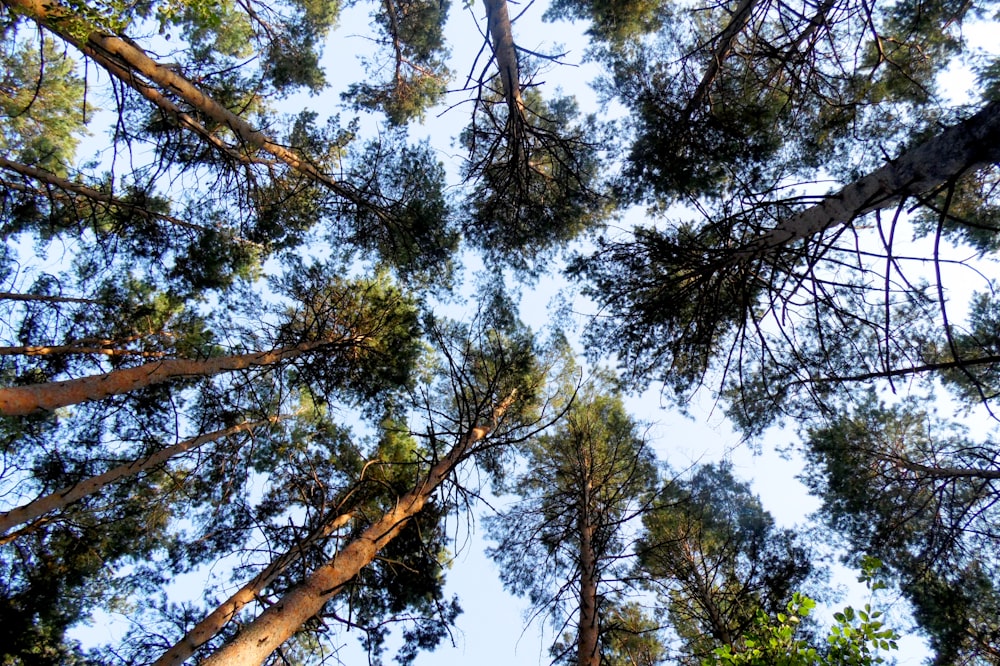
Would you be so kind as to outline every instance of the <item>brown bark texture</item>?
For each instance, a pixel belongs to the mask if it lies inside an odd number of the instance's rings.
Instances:
[[[0,389],[0,416],[20,416],[45,411],[119,395],[181,377],[209,376],[220,373],[241,370],[256,366],[272,365],[333,344],[327,341],[318,341],[280,348],[271,351],[194,360],[186,359],[167,359],[146,363],[136,367],[116,370],[103,374],[46,383]]]
[[[420,484],[398,500],[396,506],[335,555],[331,560],[311,574],[305,581],[269,607],[251,623],[244,627],[233,640],[202,662],[202,666],[241,665],[260,664],[275,650],[296,632],[302,624],[321,611],[326,602],[376,557],[377,553],[401,531],[409,519],[418,514],[435,490],[452,472],[458,463],[470,453],[473,446],[487,436],[495,425],[474,427],[438,463],[434,465]],[[494,425],[514,401],[516,394],[512,394],[496,408],[492,417]]]
[[[1,0],[3,4],[16,13],[31,19],[92,58],[113,76],[138,92],[225,153],[232,152],[219,138],[206,131],[198,122],[186,114],[160,92],[140,80],[140,76],[163,91],[168,91],[216,122],[232,131],[243,146],[262,150],[294,170],[322,184],[338,195],[361,207],[374,210],[370,203],[361,198],[348,186],[323,173],[308,161],[253,127],[245,120],[202,91],[193,83],[171,68],[158,63],[132,41],[101,32],[67,10],[54,8],[43,0]],[[87,34],[84,40],[74,35]]]
[[[243,423],[185,440],[164,448],[147,457],[124,464],[63,489],[37,499],[4,513],[0,513],[0,535],[13,527],[39,517],[49,512],[63,508],[119,480],[153,468],[180,454],[197,448],[206,443],[276,422],[282,417],[275,416],[269,419]],[[0,536],[0,544],[4,540]]]
[[[280,574],[299,559],[312,543],[322,539],[348,524],[353,517],[354,513],[344,513],[336,516],[324,524],[309,537],[305,543],[299,544],[269,564],[264,570],[217,607],[156,661],[152,666],[178,666],[194,654],[197,649],[221,631],[239,612],[245,606],[255,600],[262,591]]]

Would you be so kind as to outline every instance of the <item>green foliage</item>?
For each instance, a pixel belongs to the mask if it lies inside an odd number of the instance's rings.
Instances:
[[[404,143],[405,135],[396,131],[377,141],[371,142],[353,158],[350,180],[358,184],[357,193],[371,205],[358,206],[351,211],[350,226],[347,237],[360,251],[375,253],[384,265],[395,269],[403,279],[426,285],[448,286],[451,280],[453,256],[457,250],[460,238],[452,220],[450,204],[445,194],[445,171],[437,155],[426,142],[411,146]]]
[[[655,464],[634,420],[626,413],[620,393],[608,375],[599,375],[575,393],[562,422],[553,433],[532,438],[521,447],[524,471],[504,486],[520,498],[513,508],[486,519],[487,530],[499,544],[487,551],[500,565],[500,577],[506,587],[516,594],[527,596],[535,607],[550,609],[554,626],[562,626],[565,618],[580,602],[581,569],[584,558],[584,529],[600,580],[613,580],[621,567],[618,562],[627,548],[625,538],[628,523],[646,500],[655,478]],[[603,654],[617,650],[622,658],[627,650],[658,654],[654,635],[637,636],[638,628],[628,625],[642,622],[632,607],[625,618],[613,615],[613,604],[602,601],[598,609],[605,632]],[[576,637],[570,637],[551,648],[554,655],[575,651]],[[610,598],[611,590],[598,581],[600,598]],[[621,631],[608,633],[613,626]]]
[[[296,366],[293,384],[312,393],[317,402],[335,396],[365,405],[379,405],[381,401],[406,390],[411,386],[418,361],[424,350],[418,311],[413,300],[384,274],[370,279],[346,280],[335,275],[336,268],[316,263],[305,265],[298,263],[297,268],[275,284],[279,291],[292,298],[294,303],[278,333],[276,344],[293,345],[306,342],[329,342],[331,346]]]
[[[640,560],[635,573],[657,596],[681,645],[679,663],[698,664],[718,646],[732,644],[759,620],[781,610],[790,594],[810,578],[812,571],[809,550],[793,530],[779,529],[746,483],[737,481],[726,464],[701,466],[688,480],[668,480],[658,494],[654,507],[643,516],[644,531],[636,548]]]
[[[836,623],[831,627],[825,645],[816,648],[796,636],[799,627],[815,607],[815,601],[797,592],[788,604],[785,612],[776,614],[772,619],[762,612],[755,618],[755,625],[744,639],[742,647],[734,651],[729,645],[716,649],[713,658],[703,661],[704,666],[867,666],[886,662],[878,652],[898,649],[897,640],[899,636],[894,630],[886,628],[881,620],[882,612],[872,610],[868,603],[863,610],[855,611],[850,605],[834,615]]]
[[[748,311],[759,296],[760,285],[748,275],[756,266],[728,265],[723,252],[714,248],[728,242],[726,229],[695,229],[682,222],[668,232],[642,227],[634,229],[632,238],[621,242],[600,237],[591,256],[575,256],[569,267],[569,276],[586,279],[584,292],[599,301],[609,316],[592,321],[587,333],[588,348],[594,353],[615,353],[623,370],[635,381],[660,380],[680,395],[699,382],[731,333],[745,326]]]
[[[25,37],[16,25],[0,25],[0,72],[0,150],[5,158],[46,169],[56,174],[65,175],[73,163],[79,138],[85,133],[85,123],[94,109],[85,102],[85,83],[77,73],[75,63],[55,41],[44,33],[39,33],[34,39]]]
[[[895,630],[885,627],[882,611],[873,610],[867,602],[861,611],[848,606],[833,615],[835,621],[822,641],[815,645],[801,637],[801,628],[816,606],[816,601],[796,591],[783,611],[771,615],[759,609],[751,628],[739,638],[739,646],[725,645],[714,650],[712,657],[703,661],[702,666],[869,666],[886,662],[879,652],[898,649],[899,634]],[[886,585],[876,577],[882,564],[878,559],[866,556],[863,560],[862,572],[859,578],[873,593]]]
[[[358,108],[381,110],[392,125],[403,126],[412,121],[422,119],[426,111],[441,101],[444,96],[451,74],[445,63],[448,53],[443,33],[450,5],[449,0],[398,0],[384,3],[374,17],[384,36],[380,41],[383,49],[392,51],[391,55],[381,55],[367,64],[367,68],[375,80],[351,84],[341,97]],[[378,75],[379,69],[385,69],[393,73],[384,77]],[[392,64],[384,65],[383,60],[391,60]]]
[[[653,666],[664,662],[667,651],[661,639],[659,624],[636,603],[625,603],[605,611],[602,621],[602,661],[612,666]]]
[[[557,0],[550,4],[544,16],[548,20],[566,19],[571,20],[583,19],[592,22],[588,32],[596,39],[617,44],[656,29],[659,14],[665,10],[661,3],[644,0]]]
[[[589,21],[591,62],[604,68],[598,90],[610,109],[623,103],[628,118],[607,126],[548,89],[566,71],[516,45],[519,81],[500,83],[486,42],[463,90],[451,85],[447,0],[389,0],[372,4],[366,80],[334,91],[351,109],[382,112],[388,130],[362,119],[341,123],[334,110],[290,95],[323,91],[346,52],[321,57],[344,6],[339,0],[65,0],[38,7],[9,0],[1,9],[0,152],[5,160],[0,184],[1,384],[40,387],[167,359],[200,360],[248,352],[308,349],[279,363],[211,377],[196,376],[43,415],[0,421],[0,489],[7,508],[150,455],[181,440],[251,420],[271,424],[209,443],[32,523],[0,548],[0,646],[24,662],[86,660],[65,632],[98,608],[124,609],[136,627],[118,659],[150,662],[224,592],[175,604],[163,591],[169,580],[202,566],[239,561],[232,580],[244,582],[281,554],[295,554],[259,595],[265,601],[287,592],[391,507],[457,442],[484,478],[523,497],[515,509],[492,520],[505,584],[540,605],[566,602],[582,561],[580,523],[590,520],[598,560],[603,657],[609,666],[651,666],[668,658],[659,625],[611,586],[640,576],[653,591],[687,663],[875,663],[895,639],[875,611],[845,609],[822,645],[802,633],[813,602],[789,593],[810,576],[809,552],[793,532],[777,529],[752,493],[722,465],[651,491],[657,470],[615,381],[602,375],[574,397],[569,346],[541,342],[518,319],[504,280],[538,278],[568,245],[631,204],[651,204],[650,219],[628,237],[599,239],[595,253],[569,267],[602,309],[585,342],[596,361],[615,355],[635,387],[655,378],[681,396],[723,367],[720,394],[747,434],[758,434],[778,415],[795,412],[809,428],[809,481],[829,521],[855,548],[884,558],[942,662],[995,658],[999,621],[995,444],[942,425],[909,402],[847,411],[849,379],[932,367],[964,402],[996,400],[999,310],[992,296],[975,296],[964,323],[946,316],[947,291],[904,273],[912,258],[893,244],[906,224],[931,238],[933,266],[948,266],[939,245],[964,243],[985,259],[997,249],[997,170],[976,165],[906,201],[914,216],[856,224],[840,215],[825,231],[789,244],[769,233],[822,195],[818,179],[852,180],[969,113],[938,93],[939,75],[968,54],[961,23],[994,10],[992,1],[894,0],[885,3],[728,1],[699,6],[638,0],[552,0],[547,17]],[[443,595],[448,515],[480,489],[460,472],[304,630],[283,658],[309,663],[324,653],[326,622],[358,625],[376,661],[383,653],[390,623],[407,618],[401,663],[440,643],[460,609]],[[406,131],[440,103],[472,117],[454,122],[464,184],[449,183],[442,143],[410,143]],[[457,290],[459,248],[487,262],[492,287],[472,297]],[[91,146],[92,165],[74,159],[95,100],[112,106]],[[432,310],[467,299],[480,306],[469,323],[438,318]],[[997,97],[997,65],[983,60],[978,72],[983,100]],[[249,609],[195,655],[200,659],[231,636]],[[641,536],[627,530],[638,509],[650,508]],[[639,566],[623,566],[637,535]],[[134,47],[161,65],[128,60]],[[892,191],[862,205],[900,201]],[[349,515],[334,535],[323,527]],[[185,78],[163,85],[166,70]]]
[[[807,434],[809,465],[806,480],[812,491],[823,499],[822,515],[833,528],[846,535],[854,552],[868,552],[887,562],[894,579],[913,606],[914,616],[936,652],[935,664],[949,664],[988,655],[1000,614],[1000,591],[996,587],[997,562],[992,528],[996,500],[995,455],[991,445],[970,443],[968,434],[931,416],[912,401],[888,408],[872,400],[860,406],[854,413],[840,416],[824,427],[812,429]]]
[[[936,196],[929,207],[921,210],[916,220],[917,232],[922,236],[940,235],[958,244],[968,245],[983,255],[995,252],[1000,248],[1000,206],[993,201],[991,196],[998,186],[998,170],[994,167],[966,175],[951,187]]]
[[[7,544],[0,548],[0,628],[0,660],[4,663],[36,663],[43,664],[86,663],[76,642],[66,638],[66,630],[96,607],[107,607],[130,594],[142,591],[143,574],[113,576],[113,567],[140,563],[171,542],[166,527],[171,512],[166,506],[153,508],[149,502],[159,494],[155,483],[145,482],[116,490],[103,500],[75,506],[56,521],[40,526],[18,539],[15,545]]]
[[[555,249],[602,222],[608,201],[598,194],[598,152],[602,146],[595,118],[587,118],[577,124],[578,110],[573,98],[562,98],[547,102],[533,88],[524,94],[525,110],[524,117],[511,116],[505,101],[498,97],[485,100],[460,138],[470,155],[463,174],[473,187],[466,209],[468,220],[464,230],[467,239],[484,253],[488,263],[530,273],[538,270]]]

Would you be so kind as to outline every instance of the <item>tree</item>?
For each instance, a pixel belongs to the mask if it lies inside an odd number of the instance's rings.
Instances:
[[[320,265],[306,266],[282,287],[288,297],[283,321],[275,319],[273,344],[279,349],[300,349],[289,356],[279,353],[258,371],[223,380],[208,379],[158,390],[150,396],[144,387],[171,358],[138,365],[139,386],[126,386],[109,418],[99,396],[77,414],[43,416],[31,438],[12,428],[10,459],[19,464],[5,472],[17,479],[21,497],[36,489],[42,497],[12,511],[8,517],[59,509],[9,536],[4,560],[10,613],[44,618],[45,605],[26,607],[24,599],[66,599],[52,634],[52,645],[61,640],[62,631],[85,611],[120,588],[123,599],[139,589],[150,593],[169,571],[183,571],[251,545],[259,529],[279,543],[325,523],[326,504],[344,489],[326,485],[362,472],[350,467],[357,454],[344,455],[352,447],[342,429],[329,426],[318,452],[307,429],[255,434],[256,446],[248,446],[247,422],[276,423],[280,414],[311,413],[320,405],[339,400],[392,404],[409,383],[421,346],[414,305],[387,282],[336,281]],[[367,351],[311,345],[305,341],[339,336],[346,330],[357,330]],[[203,434],[166,448],[158,442],[179,421]],[[251,501],[251,474],[274,476],[273,496]],[[115,582],[110,567],[136,561],[136,572]],[[305,526],[282,525],[282,516],[300,506]],[[280,461],[298,456],[295,475],[275,465]],[[64,444],[55,450],[47,447],[48,438],[61,436]],[[128,484],[108,485],[112,480],[141,473]],[[316,480],[300,479],[298,472],[313,467]],[[193,530],[175,525],[180,515],[195,525]],[[175,414],[164,413],[163,400],[175,402]],[[61,569],[46,572],[49,560],[60,562]],[[182,407],[187,400],[195,402],[193,410]],[[109,372],[129,374],[133,367]],[[227,334],[234,343],[237,330]],[[52,588],[43,595],[38,586]]]
[[[851,3],[818,2],[799,13],[779,3],[744,2],[718,6],[695,22],[689,14],[661,9],[654,20],[633,27],[628,48],[611,39],[597,54],[612,69],[604,88],[635,111],[630,155],[619,187],[624,195],[663,210],[676,201],[698,201],[701,213],[635,229],[632,236],[602,241],[592,256],[579,258],[573,269],[607,313],[592,328],[591,343],[623,354],[623,363],[638,380],[658,379],[683,393],[713,365],[730,370],[738,411],[764,389],[772,404],[785,404],[799,381],[925,369],[918,350],[925,340],[903,332],[917,321],[958,334],[939,294],[922,286],[912,257],[947,265],[945,237],[961,241],[990,226],[975,209],[992,210],[992,191],[973,184],[995,181],[997,106],[987,95],[977,102],[978,108],[949,108],[934,76],[963,50],[962,36],[953,27],[974,9],[964,4],[934,3],[916,12],[910,3],[895,3],[870,12]],[[932,236],[920,255],[898,248],[906,221],[901,211],[913,203],[918,233]],[[849,357],[822,341],[836,338],[834,328],[850,338],[878,341],[880,352],[873,356],[860,349]],[[807,184],[829,176],[845,179],[827,194]],[[748,368],[761,367],[768,377],[751,391]],[[862,228],[873,216],[878,221],[872,234]],[[872,149],[891,141],[904,147]],[[751,407],[744,421],[759,421]],[[844,372],[842,364],[864,372]]]
[[[729,645],[716,650],[712,658],[703,663],[724,666],[763,666],[768,665],[791,666],[834,666],[844,664],[867,666],[886,662],[878,652],[896,649],[899,636],[894,630],[884,628],[881,611],[873,611],[870,604],[865,605],[864,610],[856,611],[850,605],[836,615],[836,624],[832,626],[824,644],[820,643],[818,647],[809,645],[807,641],[794,637],[798,629],[815,606],[815,601],[796,592],[785,611],[771,618],[762,613],[756,617],[754,627],[742,638],[744,647],[734,650]]]
[[[610,652],[605,635],[611,627],[623,558],[629,555],[629,522],[636,518],[647,500],[655,469],[651,453],[608,377],[598,376],[579,390],[556,431],[531,441],[523,447],[524,471],[506,487],[519,498],[512,508],[488,519],[488,529],[498,543],[488,551],[501,566],[501,581],[514,592],[528,596],[534,606],[549,609],[558,628],[575,625],[574,639],[552,649],[556,661],[592,666],[602,663]]]
[[[428,403],[428,469],[408,469],[414,484],[406,493],[392,497],[387,509],[301,582],[286,592],[283,596],[204,662],[209,664],[260,663],[313,616],[320,612],[333,596],[365,578],[362,570],[374,561],[379,552],[394,546],[414,522],[424,519],[436,489],[453,474],[458,463],[482,450],[488,458],[492,449],[503,448],[502,437],[514,443],[546,424],[536,422],[546,368],[537,364],[529,337],[522,331],[485,328],[457,349],[459,353],[443,350],[447,362],[441,375],[443,404]],[[403,609],[398,593],[387,601],[390,611]],[[420,646],[434,646],[441,635],[431,634],[430,639],[419,636]],[[455,441],[441,452],[434,448],[444,436]],[[434,417],[448,407],[455,416]],[[362,602],[359,612],[362,617],[371,612]],[[460,326],[450,334],[467,334]],[[443,516],[444,508],[431,513]],[[408,580],[414,576],[400,572]]]
[[[812,491],[824,500],[822,514],[830,525],[847,537],[853,552],[867,552],[890,563],[889,569],[913,607],[915,619],[927,634],[936,653],[935,663],[989,663],[996,659],[998,604],[995,511],[998,474],[995,448],[991,442],[974,443],[968,433],[925,412],[912,400],[890,408],[872,399],[852,413],[838,416],[823,427],[811,428],[805,437],[809,464],[806,477]]]
[[[949,101],[941,88],[940,68],[966,52],[958,22],[974,18],[979,7],[949,3],[892,3],[873,10],[851,3],[810,3],[799,10],[780,3],[723,3],[699,16],[664,9],[633,27],[631,35],[606,36],[596,55],[611,68],[603,89],[633,109],[632,130],[618,192],[633,202],[649,204],[658,219],[619,236],[600,239],[594,252],[577,258],[570,269],[601,308],[589,331],[589,344],[617,356],[638,387],[657,379],[682,402],[703,382],[711,382],[727,404],[727,412],[749,437],[759,437],[771,424],[793,421],[819,429],[845,413],[864,412],[863,393],[889,391],[932,401],[939,381],[968,409],[980,404],[989,418],[995,414],[994,302],[988,264],[994,257],[998,110],[990,71],[983,68],[974,100],[964,106]],[[817,489],[835,480],[867,479],[872,460],[853,456],[847,444],[838,455],[841,467],[814,472]],[[943,468],[974,484],[983,467],[950,464],[924,471],[926,500],[946,485]],[[936,574],[924,582],[942,605],[924,614],[921,622],[951,624],[943,601],[951,598]],[[960,538],[939,523],[922,534],[935,539]],[[989,531],[979,549],[992,569],[994,544]],[[856,525],[855,549],[867,549],[867,527]],[[992,617],[991,592],[984,591],[980,607]],[[887,508],[864,514],[868,520],[895,515]],[[689,213],[670,206],[690,200],[698,207]],[[958,532],[971,539],[979,529],[966,523]],[[967,589],[986,590],[970,571]],[[979,646],[989,654],[993,639],[986,636]],[[995,446],[978,447],[988,460]],[[982,292],[967,297],[976,280]],[[952,562],[949,576],[964,568]],[[907,432],[918,448],[922,437]],[[836,186],[813,185],[833,178]],[[882,496],[872,488],[868,500]]]
[[[788,598],[814,574],[809,550],[793,530],[779,529],[746,484],[736,480],[726,464],[700,466],[689,479],[669,479],[658,494],[655,508],[643,515],[644,530],[636,547],[639,558],[635,575],[656,593],[662,613],[669,617],[669,627],[679,643],[675,663],[702,664],[720,646],[735,646],[755,626],[760,616],[769,617],[784,610]]]

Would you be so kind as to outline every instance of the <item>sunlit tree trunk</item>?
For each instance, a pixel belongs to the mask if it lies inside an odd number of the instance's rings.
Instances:
[[[37,518],[49,512],[64,508],[77,501],[100,490],[114,482],[153,468],[180,454],[197,448],[206,443],[276,422],[282,417],[276,416],[271,418],[252,422],[246,422],[224,429],[201,435],[162,449],[147,457],[114,468],[106,472],[32,501],[27,504],[0,514],[0,535],[13,527]],[[0,537],[0,545],[8,541],[9,537]]]
[[[503,92],[511,113],[511,120],[524,118],[524,105],[521,97],[518,60],[508,8],[507,0],[484,0],[487,17],[487,25],[494,55],[503,87]]]
[[[372,209],[371,205],[346,185],[323,173],[310,162],[255,128],[242,118],[199,89],[196,85],[171,68],[158,63],[131,41],[101,32],[82,19],[64,10],[54,9],[43,0],[3,0],[3,4],[19,14],[26,16],[75,46],[102,66],[113,76],[182,122],[185,127],[193,130],[217,148],[229,153],[230,149],[204,129],[197,121],[182,112],[167,98],[138,79],[136,75],[140,75],[163,90],[171,91],[207,117],[233,131],[243,145],[262,150],[294,170],[322,184],[335,193],[363,208]]]
[[[945,130],[931,139],[907,151],[887,164],[826,197],[819,203],[791,216],[739,251],[736,259],[750,258],[771,252],[795,241],[805,239],[835,226],[848,223],[864,214],[895,206],[906,197],[923,194],[947,184],[963,174],[1000,161],[1000,101],[992,101],[972,117]]]
[[[0,415],[17,416],[43,411],[50,411],[62,407],[124,394],[181,377],[205,377],[220,373],[246,369],[251,367],[272,365],[335,344],[350,344],[353,340],[345,339],[337,342],[317,341],[280,348],[272,351],[193,360],[187,359],[166,359],[98,375],[40,384],[4,388],[0,389]]]
[[[270,606],[226,645],[202,662],[202,666],[240,665],[259,664],[296,632],[307,620],[317,614],[330,599],[365,567],[373,561],[380,550],[400,533],[408,521],[419,513],[435,490],[453,471],[458,463],[469,454],[473,446],[484,438],[492,429],[493,425],[476,427],[462,437],[446,456],[434,465],[420,484],[399,499],[394,508],[385,514],[304,581]],[[494,409],[493,424],[500,419],[516,398],[514,392]]]
[[[353,517],[351,512],[335,516],[310,535],[306,542],[297,544],[284,554],[273,561],[260,573],[238,590],[194,627],[180,640],[155,662],[153,666],[178,666],[191,656],[198,648],[220,632],[239,612],[245,606],[255,600],[260,593],[285,570],[299,559],[311,543],[318,541],[348,524]]]

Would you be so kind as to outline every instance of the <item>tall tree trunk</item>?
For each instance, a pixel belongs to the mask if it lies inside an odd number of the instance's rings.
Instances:
[[[473,446],[487,435],[514,401],[517,393],[513,393],[493,410],[492,425],[476,427],[460,439],[447,455],[434,465],[420,484],[397,501],[396,506],[368,528],[357,538],[337,553],[334,558],[316,570],[301,584],[291,590],[240,631],[233,640],[202,662],[202,666],[240,665],[259,664],[298,630],[302,624],[322,610],[323,606],[347,583],[374,560],[379,551],[395,538],[410,519],[417,515],[435,490],[471,450]]]
[[[241,609],[251,602],[279,575],[298,560],[306,551],[310,545],[329,535],[348,524],[353,517],[353,512],[338,515],[327,521],[311,534],[303,543],[297,544],[287,552],[273,561],[259,574],[232,595],[188,632],[155,662],[152,666],[178,666],[191,656],[200,647],[217,634],[238,614]]]
[[[524,120],[524,106],[521,98],[518,61],[507,0],[484,0],[487,18],[487,26],[505,98],[509,108],[511,122]]]
[[[206,443],[259,427],[274,423],[285,417],[275,416],[266,419],[243,423],[224,429],[201,435],[164,448],[145,458],[122,465],[40,498],[4,513],[0,513],[0,535],[13,527],[39,517],[46,513],[63,508],[87,496],[95,493],[114,482],[153,468],[180,454],[197,448]],[[0,545],[7,542],[7,537],[0,537]]]
[[[354,339],[349,338],[339,341],[319,341],[299,344],[270,351],[195,360],[183,359],[166,359],[97,375],[34,385],[0,388],[0,416],[20,416],[119,395],[181,377],[201,377],[258,366],[270,365],[299,356],[305,353],[338,344],[350,343]]]
[[[587,464],[582,479],[583,484],[579,510],[580,564],[580,587],[578,639],[578,666],[600,666],[598,600],[598,582],[597,559],[593,542],[594,528],[591,518],[592,469]]]

